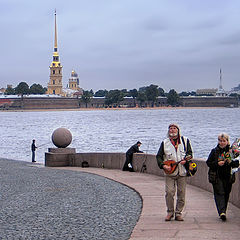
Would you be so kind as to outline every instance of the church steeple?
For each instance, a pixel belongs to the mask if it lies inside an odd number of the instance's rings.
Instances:
[[[62,94],[62,67],[59,58],[57,40],[57,24],[56,13],[56,9],[55,12],[55,22],[54,41],[54,45],[53,60],[49,68],[50,68],[50,80],[48,84],[48,88],[47,93],[50,94],[55,94],[59,95]]]
[[[218,96],[226,96],[226,93],[224,89],[223,90],[222,81],[222,71],[220,67],[220,74],[219,78],[220,82],[219,84],[219,88],[216,94]]]
[[[56,13],[56,9],[55,11],[55,25],[54,40],[54,48],[53,57],[53,61],[51,65],[55,66],[59,65],[60,66],[59,54],[58,53],[57,38],[57,24]],[[55,65],[52,64],[55,63]]]
[[[220,67],[220,81],[219,90],[222,89],[223,89],[222,84],[222,72]]]
[[[57,28],[56,15],[56,8],[55,10],[55,33],[54,46],[54,52],[57,52]]]

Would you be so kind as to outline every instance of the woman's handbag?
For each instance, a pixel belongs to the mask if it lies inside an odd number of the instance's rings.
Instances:
[[[217,183],[217,172],[210,169],[209,168],[208,174],[208,178],[209,182],[213,184]]]

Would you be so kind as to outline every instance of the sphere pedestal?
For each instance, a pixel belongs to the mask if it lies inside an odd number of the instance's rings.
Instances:
[[[48,152],[46,153],[45,154],[45,166],[53,167],[64,166],[69,166],[73,165],[74,161],[74,157],[76,153],[76,149],[74,148],[67,148],[67,147],[72,141],[72,136],[71,132],[67,129],[63,128],[58,128],[53,132],[52,136],[52,140],[53,144],[58,148],[48,148]]]

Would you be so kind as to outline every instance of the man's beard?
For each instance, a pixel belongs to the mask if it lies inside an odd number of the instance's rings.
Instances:
[[[177,137],[178,135],[178,133],[169,133],[169,136],[172,137]]]

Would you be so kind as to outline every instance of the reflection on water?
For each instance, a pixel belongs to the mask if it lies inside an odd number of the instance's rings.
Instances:
[[[190,138],[193,148],[195,157],[200,158],[207,158],[210,151],[217,143],[217,134],[223,131],[228,133],[233,141],[236,137],[240,137],[240,128],[238,122],[240,115],[239,109],[221,108],[217,109],[188,109],[124,110],[102,110],[80,111],[21,112],[0,112],[0,127],[1,131],[0,146],[0,157],[12,158],[18,160],[31,161],[31,152],[30,147],[32,139],[36,139],[36,145],[39,147],[36,153],[36,160],[39,162],[44,162],[44,152],[46,152],[48,147],[53,147],[51,140],[52,132],[57,128],[64,127],[70,130],[73,136],[73,141],[70,147],[76,148],[77,152],[124,152],[139,139],[143,143],[140,149],[152,154],[156,154],[161,142],[166,136],[168,125],[173,122],[179,124],[182,134]]]

